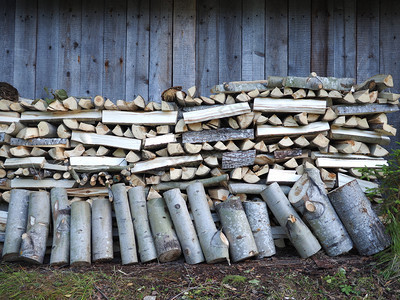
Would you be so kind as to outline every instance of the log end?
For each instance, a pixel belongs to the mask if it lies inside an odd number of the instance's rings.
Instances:
[[[168,251],[167,251],[159,255],[158,259],[160,263],[169,262],[176,260],[180,257],[182,252],[181,251],[180,249],[173,249]]]

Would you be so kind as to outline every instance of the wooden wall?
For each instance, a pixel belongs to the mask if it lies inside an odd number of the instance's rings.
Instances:
[[[83,96],[101,94],[112,99],[131,99],[139,94],[148,99],[158,101],[162,91],[172,85],[182,85],[185,89],[196,84],[203,95],[208,95],[210,87],[223,81],[264,79],[269,75],[296,75],[305,76],[314,71],[321,75],[355,77],[359,81],[378,73],[391,73],[396,81],[396,91],[400,91],[400,1],[392,0],[264,0],[142,0],[68,0],[64,1],[36,0],[0,0],[0,81],[6,81],[16,86],[22,96],[32,98],[45,96],[44,88],[65,88],[70,95]]]

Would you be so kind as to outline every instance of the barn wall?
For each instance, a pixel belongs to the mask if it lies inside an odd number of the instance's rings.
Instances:
[[[359,81],[378,73],[389,73],[393,75],[397,88],[393,91],[400,91],[400,23],[399,18],[400,2],[395,0],[342,0],[338,1],[328,0],[218,0],[105,0],[75,0],[61,1],[39,0],[0,0],[0,81],[6,81],[16,86],[22,96],[32,98],[45,97],[44,87],[66,89],[70,95],[91,96],[101,94],[112,99],[131,99],[140,94],[146,99],[158,101],[162,91],[172,85],[182,85],[185,89],[195,84],[203,95],[208,95],[211,86],[223,81],[264,79],[269,75],[296,75],[305,76],[314,71],[321,75],[355,77]]]

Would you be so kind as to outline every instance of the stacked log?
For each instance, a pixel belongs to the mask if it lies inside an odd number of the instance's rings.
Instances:
[[[298,181],[312,182],[310,190],[302,193],[308,197],[317,189],[316,200],[309,200],[317,211],[318,198],[324,198],[324,206],[332,209],[330,216],[335,216],[326,193],[355,179],[364,190],[377,184],[360,179],[359,167],[379,168],[388,163],[383,157],[389,153],[384,147],[397,132],[388,122],[386,114],[397,111],[400,95],[386,91],[394,85],[391,75],[376,75],[357,85],[352,78],[320,77],[313,73],[306,77],[270,77],[262,81],[224,83],[213,88],[211,97],[198,95],[194,86],[185,92],[176,87],[163,92],[161,103],[147,102],[140,96],[131,101],[119,100],[114,102],[102,96],[91,98],[70,97],[50,102],[20,98],[14,103],[0,100],[0,186],[3,200],[10,201],[10,191],[59,188],[51,196],[53,223],[53,249],[59,249],[61,256],[50,263],[59,264],[73,261],[72,252],[65,252],[69,245],[66,232],[86,229],[85,239],[79,247],[90,248],[91,256],[73,258],[79,264],[113,259],[113,251],[118,245],[123,264],[152,261],[171,261],[183,254],[188,263],[229,261],[228,244],[232,262],[254,256],[267,257],[275,253],[268,221],[259,223],[247,212],[268,216],[267,208],[257,208],[261,194],[272,212],[270,216],[272,227],[282,225],[294,245],[306,235],[311,247],[305,250],[303,244],[296,247],[304,258],[319,250],[318,238],[327,253],[329,248],[313,222],[308,206],[295,206],[314,232],[310,232],[297,213],[291,210],[281,219],[269,199],[284,199],[288,193],[290,202],[303,205],[305,201],[290,196],[291,187]],[[233,206],[242,212],[237,217],[245,223],[241,233],[231,226],[226,218]],[[232,237],[250,232],[247,249],[232,249]],[[70,224],[70,207],[77,202],[82,204],[85,216],[76,215],[82,224]],[[330,255],[336,255],[349,251],[351,242],[338,251],[332,251]],[[227,199],[237,195],[245,207]],[[119,237],[111,238],[112,226],[117,226]],[[311,178],[309,169],[318,170],[318,180]],[[108,244],[108,249],[97,249],[98,244]],[[113,209],[117,222],[109,220]],[[210,214],[212,214],[218,226],[211,224]],[[343,225],[337,230],[347,236]],[[25,233],[26,224],[12,225],[23,228]],[[21,247],[18,238],[13,248]],[[328,240],[335,245],[334,235]],[[234,253],[247,250],[247,255]],[[205,246],[212,241],[214,247]],[[142,228],[137,222],[145,224]]]

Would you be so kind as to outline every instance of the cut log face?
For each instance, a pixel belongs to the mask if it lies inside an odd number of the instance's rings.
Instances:
[[[46,244],[48,236],[50,223],[50,200],[48,192],[42,191],[37,192],[31,192],[29,200],[28,217],[26,232],[22,235],[22,239],[20,253],[22,259],[31,263],[42,264],[46,250]]]
[[[85,201],[76,201],[71,204],[71,224],[70,228],[71,232],[70,245],[70,260],[71,266],[87,266],[91,264],[91,211],[90,204]]]
[[[22,241],[22,235],[25,231],[28,217],[28,211],[29,199],[30,191],[21,189],[12,189],[11,192],[10,200],[8,208],[8,217],[5,235],[5,239],[4,244],[2,255],[4,261],[16,261],[19,257],[20,246]]]
[[[182,196],[180,190],[178,188],[167,191],[163,194],[166,203],[178,237],[181,245],[185,260],[189,264],[195,264],[203,262],[204,258],[202,250],[193,224],[188,211],[185,201]]]
[[[93,262],[109,261],[113,259],[113,247],[112,224],[112,216],[111,203],[108,199],[104,198],[99,198],[92,201],[92,215],[91,219],[92,233],[92,256]]]
[[[133,223],[137,239],[139,256],[142,263],[153,261],[157,258],[157,254],[150,227],[147,210],[147,203],[143,186],[138,186],[130,189],[128,192],[130,206]]]
[[[361,255],[372,255],[381,251],[390,245],[391,241],[390,236],[385,232],[385,228],[374,211],[372,210],[370,202],[360,187],[357,181],[354,180],[332,191],[328,195],[330,200],[352,239],[356,248]]]
[[[279,223],[285,229],[289,239],[292,243],[302,258],[305,258],[313,255],[321,249],[319,242],[303,222],[299,216],[295,211],[287,198],[277,183],[275,182],[268,186],[261,194],[262,198],[266,202]]]
[[[51,204],[53,223],[53,243],[50,260],[50,265],[64,265],[69,264],[70,259],[70,206],[68,200],[68,196],[66,190],[63,188],[53,188],[51,191]]]
[[[259,253],[257,257],[260,259],[265,257],[269,257],[275,254],[276,252],[275,246],[271,230],[271,226],[269,220],[268,212],[266,203],[261,201],[246,201],[242,203],[252,231]]]
[[[254,239],[250,225],[248,221],[241,202],[238,197],[233,197],[226,201],[219,203],[216,207],[223,229],[223,231],[229,241],[231,258],[233,262],[241,261],[257,255],[259,253]]]
[[[289,200],[299,213],[305,218],[324,249],[329,256],[335,256],[340,255],[349,251],[353,248],[353,244],[345,228],[339,218],[330,202],[324,187],[324,183],[321,179],[319,169],[305,169],[305,174],[295,183],[289,194]]]
[[[168,262],[173,261],[179,258],[182,253],[180,244],[175,232],[169,213],[163,198],[156,198],[148,201],[148,215],[150,223],[154,241],[157,253],[157,257],[159,262]]]

